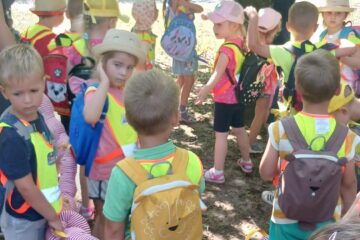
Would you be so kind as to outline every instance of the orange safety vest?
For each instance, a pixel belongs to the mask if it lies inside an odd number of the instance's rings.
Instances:
[[[28,43],[32,45],[39,53],[42,57],[46,56],[50,51],[48,48],[49,42],[57,36],[53,33],[51,29],[45,26],[39,24],[35,24],[35,25],[29,27],[25,32],[21,33],[21,41],[24,43]]]

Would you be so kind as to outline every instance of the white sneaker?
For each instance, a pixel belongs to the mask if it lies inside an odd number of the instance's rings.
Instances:
[[[274,196],[275,192],[274,194],[275,191],[263,191],[261,195],[263,201],[267,203],[272,206],[273,204]]]

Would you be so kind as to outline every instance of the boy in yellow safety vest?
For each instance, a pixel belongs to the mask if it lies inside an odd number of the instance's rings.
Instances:
[[[176,147],[169,138],[174,127],[178,125],[179,115],[177,108],[179,103],[179,90],[173,80],[157,70],[149,70],[135,75],[127,83],[124,92],[124,100],[126,111],[126,116],[129,123],[138,133],[139,147],[133,151],[133,159],[127,158],[119,162],[117,166],[113,168],[108,185],[103,212],[106,219],[105,228],[105,239],[128,239],[130,226],[129,216],[133,201],[138,200],[141,184],[135,184],[137,178],[141,176],[137,171],[126,171],[124,167],[130,159],[137,166],[145,176],[144,183],[150,186],[146,181],[148,175],[154,175],[153,181],[162,181],[163,177],[170,179],[177,174],[175,164],[182,165],[188,184],[196,186],[194,190],[204,191],[205,187],[202,170],[202,164],[199,158],[193,152]],[[193,209],[194,214],[189,220],[184,216],[190,216],[181,206],[176,210],[172,208],[171,201],[184,202],[177,194],[172,195],[165,191],[165,195],[162,196],[155,206],[151,206],[144,203],[143,206],[155,207],[150,212],[143,208],[143,212],[149,214],[147,219],[149,223],[144,226],[144,221],[136,221],[137,219],[131,218],[131,235],[133,240],[136,233],[136,239],[160,239],[155,237],[161,232],[168,239],[201,239],[202,234],[201,217],[201,211],[199,211],[199,196],[197,191],[197,202],[189,204],[189,209]],[[155,224],[168,222],[164,229],[150,224],[153,220]],[[149,227],[156,229],[152,233],[145,230]],[[184,152],[185,154],[178,158],[178,152]],[[168,205],[160,210],[156,206]],[[164,184],[171,185],[170,181],[164,180]],[[151,212],[157,217],[152,219]],[[169,174],[169,168],[175,174]],[[140,220],[146,215],[140,214]],[[167,221],[162,221],[162,217],[166,217]],[[168,201],[169,194],[173,199]],[[165,185],[158,184],[160,188]],[[140,228],[144,231],[137,232]],[[131,213],[135,217],[136,213]]]
[[[5,202],[1,218],[1,227],[5,235],[5,239],[25,239],[38,240],[45,238],[45,229],[48,224],[54,230],[62,231],[63,227],[59,219],[58,215],[62,208],[62,202],[56,166],[56,151],[52,143],[53,138],[38,109],[41,104],[45,85],[43,62],[39,54],[32,48],[26,45],[15,45],[0,53],[0,89],[2,94],[11,104],[9,111],[0,120],[0,140],[1,146],[0,157],[1,183],[6,189]]]

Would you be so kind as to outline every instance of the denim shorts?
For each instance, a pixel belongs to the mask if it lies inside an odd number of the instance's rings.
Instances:
[[[185,62],[173,59],[172,62],[172,72],[176,75],[186,75],[184,76],[193,75],[198,69],[198,62],[197,57],[196,55],[193,59]]]

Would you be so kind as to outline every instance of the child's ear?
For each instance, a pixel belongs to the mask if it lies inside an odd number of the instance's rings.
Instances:
[[[5,89],[1,84],[0,87],[0,91],[3,96],[7,101],[8,99],[7,95],[6,97]]]

